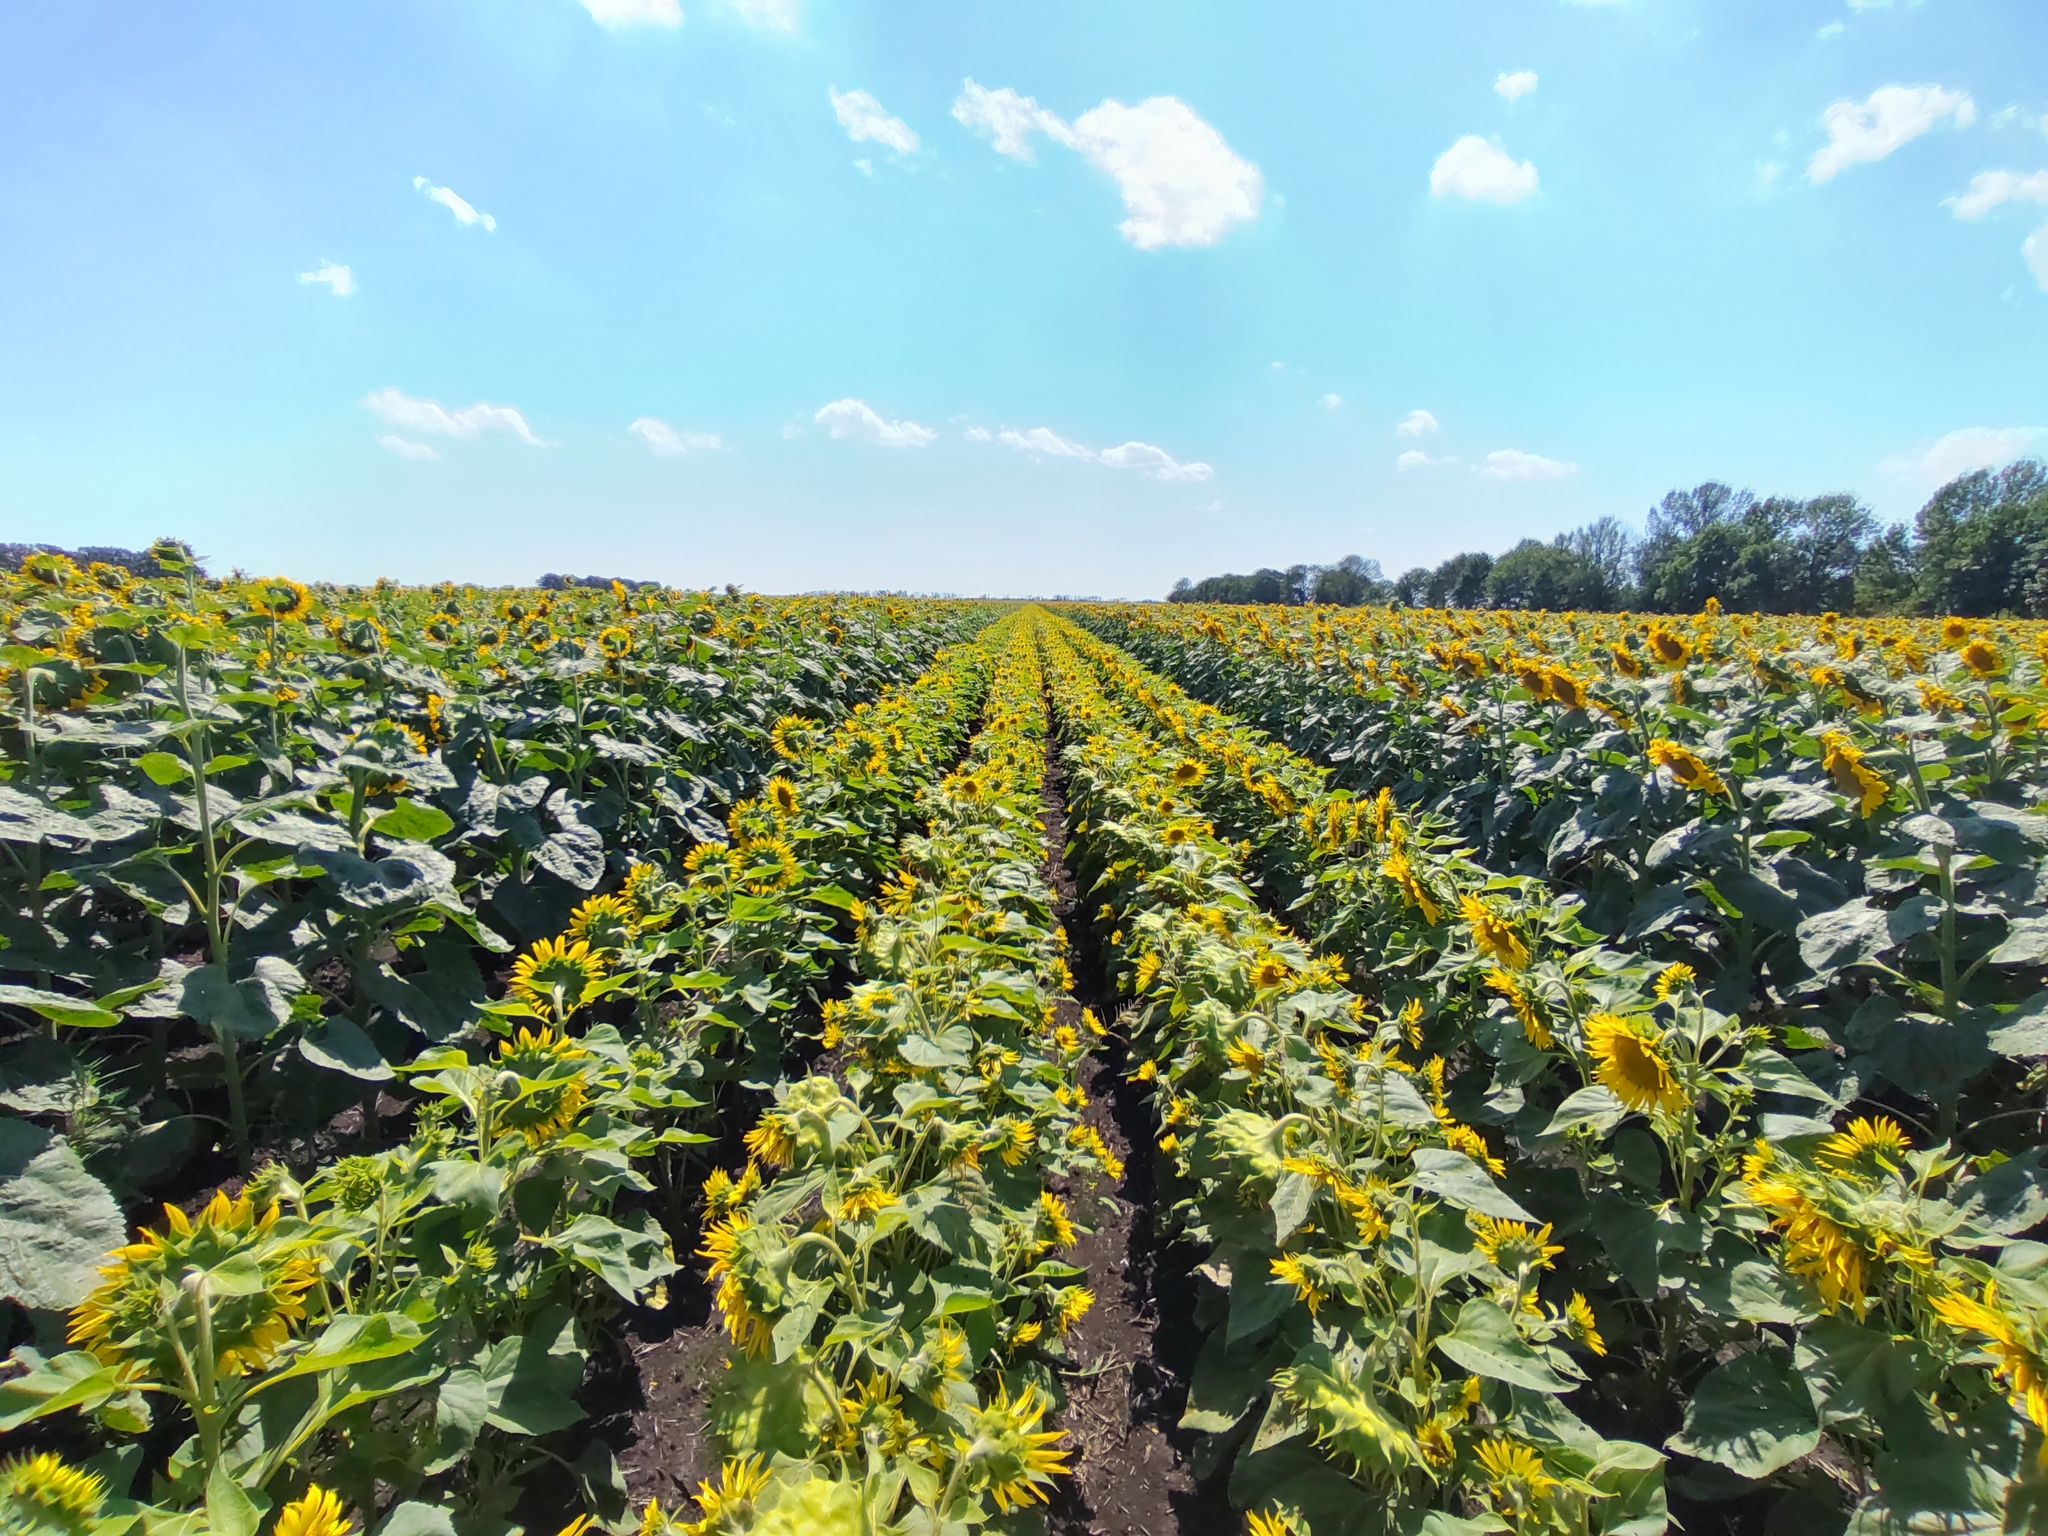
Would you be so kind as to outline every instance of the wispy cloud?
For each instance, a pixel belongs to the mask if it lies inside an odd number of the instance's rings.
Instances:
[[[453,411],[435,400],[410,396],[393,386],[367,394],[361,403],[388,426],[402,431],[461,439],[473,439],[487,432],[510,434],[535,447],[553,446],[534,434],[520,411],[512,406],[480,402]]]
[[[919,136],[903,121],[890,115],[873,95],[863,90],[843,92],[828,87],[828,95],[839,124],[854,142],[873,141],[902,153],[913,153],[919,148]]]
[[[1333,412],[1340,410],[1344,403],[1343,398],[1339,394],[1332,392],[1322,396],[1319,403],[1328,411]]]
[[[679,430],[656,418],[643,416],[634,420],[628,427],[628,431],[642,438],[656,456],[683,456],[692,452],[723,449],[724,445],[718,435],[687,430]]]
[[[729,7],[749,25],[764,30],[794,33],[800,28],[801,15],[798,0],[727,0]]]
[[[1467,135],[1459,139],[1437,159],[1431,171],[1430,186],[1433,197],[1453,197],[1506,205],[1516,203],[1537,192],[1539,184],[1538,171],[1531,161],[1518,162],[1498,143],[1476,135]]]
[[[1440,430],[1440,424],[1431,412],[1418,408],[1410,411],[1394,429],[1396,435],[1405,438],[1416,438]]]
[[[1881,473],[1929,491],[1974,470],[1999,466],[2023,455],[2048,432],[2038,427],[1970,427],[1949,432],[1920,452],[1885,457],[1879,464]]]
[[[581,0],[586,9],[598,24],[613,29],[643,25],[650,25],[671,28],[680,27],[684,18],[678,0]]]
[[[1577,473],[1577,464],[1511,449],[1501,449],[1488,453],[1477,471],[1485,477],[1507,481],[1525,481],[1558,479]]]
[[[1177,97],[1152,97],[1130,106],[1110,98],[1069,123],[1011,88],[989,89],[968,78],[952,110],[957,121],[987,138],[999,153],[1028,162],[1033,159],[1032,133],[1076,150],[1117,183],[1128,216],[1118,228],[1129,242],[1143,250],[1212,244],[1233,225],[1259,217],[1265,186],[1257,166],[1235,154],[1218,130]]]
[[[1138,470],[1151,478],[1163,481],[1200,481],[1213,477],[1213,466],[1201,461],[1179,462],[1163,449],[1134,440],[1106,450],[1096,451],[1041,426],[1022,431],[1006,428],[994,433],[979,427],[969,428],[965,435],[971,441],[990,442],[1035,455],[1080,460],[1122,470]]]
[[[1510,73],[1505,71],[1498,74],[1493,86],[1495,92],[1511,102],[1534,92],[1538,89],[1538,76],[1535,71],[1523,70]]]
[[[479,225],[489,232],[495,232],[497,222],[492,215],[480,211],[450,188],[435,185],[422,176],[416,176],[412,184],[432,201],[448,209],[459,222],[467,226]]]
[[[1977,173],[1964,194],[1943,200],[1957,219],[1971,221],[1981,220],[1998,207],[2011,202],[2048,203],[2048,169],[2023,176],[2003,169]]]
[[[865,441],[886,448],[924,448],[937,438],[934,430],[908,420],[888,421],[860,399],[844,398],[828,403],[815,413],[812,420],[827,427],[833,438]]]
[[[300,284],[324,284],[329,286],[334,296],[346,298],[355,291],[356,286],[350,266],[326,262],[317,269],[299,274]]]
[[[380,446],[402,458],[414,460],[427,459],[438,459],[441,455],[429,445],[412,442],[395,434],[386,433],[379,436],[377,441]]]
[[[1097,457],[1100,462],[1113,468],[1140,470],[1149,477],[1163,481],[1204,481],[1214,476],[1213,467],[1205,462],[1177,462],[1161,448],[1132,440],[1115,448],[1103,450]]]
[[[1893,84],[1880,87],[1862,102],[1842,101],[1830,105],[1821,116],[1830,141],[1811,158],[1806,175],[1812,184],[1824,183],[1851,166],[1879,161],[1949,118],[1960,128],[1974,122],[1977,110],[1968,92],[1952,92],[1934,85],[1906,86]]]
[[[1446,456],[1434,458],[1421,449],[1410,449],[1401,453],[1396,460],[1396,468],[1402,472],[1423,468],[1455,465],[1458,461],[1455,456]]]

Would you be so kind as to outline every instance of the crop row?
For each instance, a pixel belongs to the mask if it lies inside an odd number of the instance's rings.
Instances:
[[[340,1536],[352,1511],[385,1511],[380,1533],[516,1530],[523,1487],[553,1479],[538,1508],[577,1497],[609,1521],[624,1515],[624,1494],[609,1449],[578,1434],[575,1396],[608,1314],[637,1299],[657,1301],[676,1264],[658,1210],[675,1215],[688,1148],[710,1141],[712,1094],[736,1113],[733,1080],[780,1059],[846,942],[833,929],[887,871],[919,797],[954,761],[990,677],[985,646],[949,649],[915,684],[851,708],[836,731],[784,719],[774,738],[792,772],[772,776],[676,868],[640,861],[517,958],[500,999],[471,1006],[435,1047],[392,1069],[410,1089],[412,1132],[397,1148],[325,1162],[297,1178],[279,1161],[194,1212],[166,1206],[162,1225],[107,1257],[98,1287],[70,1314],[68,1354],[18,1348],[0,1392],[0,1429],[46,1421],[64,1450],[10,1465],[1,1497],[36,1530],[253,1533],[274,1516],[279,1531]],[[41,1151],[8,1188],[13,1210],[29,1206],[76,1247],[80,1170]],[[62,1285],[74,1255],[49,1230],[12,1231],[10,1269]],[[9,1122],[68,1153],[33,1123]]]
[[[1077,835],[1107,896],[1102,918],[1135,996],[1162,1102],[1163,1146],[1192,1187],[1191,1220],[1215,1244],[1221,1332],[1198,1369],[1188,1422],[1237,1454],[1233,1495],[1317,1531],[1404,1529],[1402,1509],[1532,1529],[1659,1529],[1663,1520],[1657,1442],[1689,1458],[1676,1484],[1698,1499],[1787,1484],[1811,1521],[1847,1508],[1861,1531],[1998,1520],[2029,1505],[2041,1427],[2042,1248],[2018,1238],[2045,1214],[2037,1154],[1977,1156],[1882,1114],[1849,1114],[1857,1086],[1815,1042],[1712,1005],[1689,968],[1606,946],[1540,879],[1489,873],[1435,817],[1411,815],[1389,795],[1326,791],[1323,771],[1077,630],[1074,663],[1052,667],[1076,777]],[[1291,929],[1256,907],[1255,887],[1286,913]]]

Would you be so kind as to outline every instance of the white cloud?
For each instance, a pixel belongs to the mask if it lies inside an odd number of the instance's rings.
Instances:
[[[828,403],[814,414],[813,421],[827,426],[834,439],[858,439],[888,448],[923,448],[936,439],[937,432],[908,420],[891,422],[883,418],[863,401],[850,397]]]
[[[1821,40],[1831,40],[1843,34],[1846,29],[1845,24],[1838,21],[1825,24],[1817,30],[1816,37]]]
[[[874,171],[872,160],[867,158],[856,158],[853,163],[855,167],[861,171],[863,175],[872,178]]]
[[[511,433],[533,447],[551,446],[533,433],[521,412],[514,407],[481,402],[453,411],[434,400],[411,397],[393,386],[367,394],[361,403],[388,426],[417,433],[471,440],[486,431]]]
[[[748,24],[757,28],[792,33],[798,31],[801,18],[798,0],[727,0],[728,6]]]
[[[1493,87],[1496,93],[1511,102],[1538,89],[1538,75],[1533,71],[1523,70],[1514,72],[1502,72],[1498,74]]]
[[[675,28],[683,23],[683,15],[678,0],[581,0],[586,9],[599,25],[613,29],[638,25],[652,25]]]
[[[968,77],[951,113],[960,124],[988,138],[998,153],[1030,163],[1035,157],[1029,137],[1034,132],[1042,132],[1055,141],[1073,148],[1075,142],[1073,130],[1058,116],[1040,107],[1036,100],[1007,87],[992,91]]]
[[[1510,449],[1501,449],[1488,453],[1478,472],[1489,478],[1513,481],[1558,479],[1577,472],[1577,464]]]
[[[1092,450],[1063,438],[1044,427],[1037,427],[1023,432],[1005,428],[996,435],[995,441],[1005,446],[1024,451],[1052,456],[1093,460],[1097,457]]]
[[[488,232],[495,232],[496,220],[491,214],[481,212],[451,189],[432,184],[425,177],[415,176],[413,183],[415,188],[424,192],[430,200],[449,209],[458,221],[467,226],[480,225]]]
[[[1097,457],[1103,464],[1120,469],[1139,469],[1152,478],[1164,481],[1199,481],[1211,478],[1214,472],[1212,466],[1203,462],[1178,463],[1161,448],[1133,441],[1101,452]]]
[[[1433,197],[1455,196],[1477,201],[1512,204],[1538,191],[1538,173],[1532,162],[1518,162],[1497,143],[1476,135],[1465,135],[1442,154],[1434,164],[1429,181]]]
[[[2009,171],[1998,170],[1977,173],[1965,194],[1943,200],[1957,219],[1972,221],[1981,219],[1998,207],[2009,202],[2048,203],[2048,169],[2024,176]]]
[[[918,135],[903,121],[888,114],[873,95],[861,89],[842,93],[835,88],[828,88],[828,95],[839,123],[854,142],[873,141],[903,153],[916,152],[920,141]]]
[[[1402,472],[1422,468],[1447,466],[1456,464],[1458,460],[1453,456],[1434,458],[1421,449],[1410,449],[1401,453],[1396,460],[1396,468]]]
[[[627,430],[645,440],[655,456],[681,456],[697,451],[722,449],[724,445],[718,435],[686,430],[677,430],[659,419],[643,416],[634,420]]]
[[[1944,435],[1922,453],[1890,456],[1881,461],[1879,467],[1884,474],[1931,490],[1973,470],[2001,465],[2024,454],[2044,434],[2044,429],[2024,427],[1998,428],[1973,427],[1956,430]]]
[[[1440,424],[1430,411],[1415,408],[1394,428],[1396,435],[1405,438],[1415,438],[1440,430]]]
[[[1073,125],[1075,145],[1091,162],[1117,180],[1128,216],[1118,229],[1139,249],[1213,244],[1233,223],[1257,218],[1265,186],[1257,167],[1235,155],[1219,132],[1176,97],[1152,97],[1132,107],[1109,99],[1077,118]]]
[[[2036,279],[2038,285],[2044,292],[2048,292],[2048,223],[2036,230],[2023,242],[2022,251],[2023,257]]]
[[[335,297],[349,297],[355,290],[355,283],[350,266],[325,262],[319,269],[299,274],[299,281],[303,284],[327,284]]]
[[[1018,450],[1053,457],[1078,459],[1117,469],[1136,469],[1160,481],[1200,481],[1213,477],[1213,467],[1201,461],[1181,463],[1156,446],[1133,441],[1100,452],[1064,438],[1044,426],[1021,431],[1005,428],[994,434],[982,427],[970,427],[965,434],[970,441],[993,442]]]
[[[395,434],[379,435],[377,440],[380,446],[403,458],[414,460],[439,458],[439,453],[430,446],[410,441]]]
[[[1808,163],[1808,180],[1816,185],[1829,180],[1852,165],[1879,161],[1950,117],[1959,128],[1975,121],[1976,107],[1967,92],[1951,92],[1936,86],[1886,85],[1876,90],[1862,103],[1843,101],[1829,105],[1821,118],[1830,140]]]
[[[1341,395],[1333,392],[1322,396],[1319,403],[1328,411],[1334,412],[1340,409],[1344,403]]]

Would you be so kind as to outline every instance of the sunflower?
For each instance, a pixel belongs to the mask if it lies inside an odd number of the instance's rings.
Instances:
[[[48,1453],[15,1457],[0,1465],[0,1530],[11,1532],[60,1533],[64,1536],[85,1536],[97,1519],[105,1501],[106,1489],[103,1477],[65,1464],[56,1454]]]
[[[715,1488],[707,1481],[700,1481],[695,1498],[701,1512],[700,1518],[682,1528],[686,1536],[706,1536],[715,1531],[744,1528],[753,1512],[754,1501],[769,1481],[769,1471],[764,1457],[755,1453],[725,1460],[720,1471],[719,1486]]]
[[[1482,1215],[1470,1217],[1474,1233],[1474,1245],[1489,1261],[1505,1272],[1518,1274],[1549,1269],[1553,1258],[1565,1249],[1549,1242],[1553,1227],[1547,1223],[1534,1231],[1525,1223]]]
[[[1306,1305],[1312,1317],[1316,1315],[1326,1295],[1299,1255],[1289,1253],[1270,1261],[1269,1267],[1273,1276],[1294,1289],[1298,1300]]]
[[[1513,976],[1497,968],[1486,977],[1486,986],[1505,998],[1522,1026],[1528,1042],[1538,1049],[1550,1049],[1554,1041],[1528,992]]]
[[[1050,1191],[1042,1191],[1039,1204],[1051,1233],[1051,1246],[1059,1248],[1070,1248],[1078,1241],[1078,1233],[1071,1219],[1065,1202],[1057,1195]]]
[[[1987,679],[2004,670],[2005,663],[2001,654],[1993,645],[1983,639],[1975,639],[1964,645],[1959,652],[1961,661],[1977,679]]]
[[[605,964],[601,957],[592,953],[588,941],[561,936],[552,940],[542,939],[514,963],[509,990],[513,995],[535,1007],[551,1010],[558,1018],[565,1018],[579,1006],[589,991],[605,975]]]
[[[1481,1442],[1476,1450],[1477,1459],[1485,1473],[1496,1505],[1518,1512],[1526,1511],[1543,1502],[1562,1485],[1547,1473],[1541,1454],[1533,1447],[1502,1438],[1493,1438]]]
[[[1697,974],[1691,966],[1683,963],[1676,963],[1663,969],[1655,979],[1653,986],[1653,994],[1658,1001],[1669,1001],[1674,993],[1683,988],[1694,986]]]
[[[1781,1260],[1788,1271],[1812,1281],[1828,1311],[1845,1305],[1860,1317],[1866,1305],[1864,1253],[1853,1237],[1792,1179],[1771,1176],[1775,1155],[1768,1143],[1761,1142],[1744,1160],[1744,1191],[1748,1199],[1768,1213],[1771,1223],[1785,1238]]]
[[[1942,643],[1947,646],[1953,647],[1961,645],[1969,636],[1969,626],[1963,619],[1956,617],[1947,617],[1942,622],[1940,631]]]
[[[1603,1356],[1608,1352],[1599,1329],[1591,1305],[1581,1293],[1574,1291],[1565,1309],[1565,1316],[1572,1337],[1596,1355]]]
[[[893,1193],[871,1180],[862,1180],[854,1184],[843,1193],[834,1213],[834,1219],[841,1222],[861,1221],[888,1209],[897,1203]]]
[[[1867,818],[1886,802],[1891,787],[1888,781],[1864,764],[1862,752],[1841,732],[1829,731],[1820,737],[1823,754],[1823,766],[1841,791],[1857,798],[1860,814]]]
[[[304,618],[312,609],[312,598],[306,586],[287,577],[279,576],[251,583],[244,591],[244,596],[252,611],[280,620],[295,620]]]
[[[2011,1404],[2038,1428],[2048,1429],[2048,1363],[2038,1331],[2012,1319],[1997,1308],[1996,1283],[1987,1283],[1981,1301],[1957,1291],[1937,1298],[1931,1304],[1936,1316],[1953,1329],[1987,1335],[1998,1373],[2007,1382]]]
[[[259,1215],[247,1194],[233,1200],[219,1191],[195,1219],[166,1204],[166,1229],[144,1233],[138,1242],[115,1250],[100,1271],[102,1283],[72,1314],[67,1337],[110,1366],[133,1360],[150,1367],[159,1381],[182,1382],[189,1353],[201,1336],[210,1336],[216,1372],[236,1377],[267,1365],[307,1315],[306,1295],[319,1281],[320,1269],[306,1236],[276,1234],[280,1208],[271,1204]],[[238,1283],[221,1291],[186,1280],[232,1264]]]
[[[1396,847],[1381,864],[1379,873],[1394,883],[1401,892],[1404,900],[1409,905],[1419,908],[1426,923],[1434,924],[1442,916],[1442,908],[1432,897],[1415,872],[1406,853]]]
[[[1517,934],[1512,923],[1484,901],[1467,893],[1459,897],[1460,912],[1470,928],[1472,939],[1478,951],[1512,972],[1526,969],[1530,959],[1529,949]]]
[[[796,813],[801,804],[798,788],[791,779],[778,775],[770,778],[764,788],[764,796],[777,817],[787,817]]]
[[[634,642],[631,631],[622,626],[612,625],[601,630],[598,637],[598,645],[603,654],[614,661],[622,659],[632,652]]]
[[[1298,1529],[1287,1516],[1278,1511],[1251,1512],[1247,1516],[1246,1536],[1299,1536]]]
[[[587,1088],[582,1064],[591,1054],[570,1038],[548,1026],[537,1032],[522,1027],[513,1040],[499,1042],[498,1066],[521,1080],[516,1091],[499,1110],[499,1124],[522,1135],[531,1147],[538,1147],[568,1129],[581,1115],[587,1103]]]
[[[1653,765],[1668,770],[1676,782],[1685,788],[1705,793],[1726,794],[1727,788],[1716,772],[1701,758],[1689,748],[1675,741],[1659,738],[1649,743],[1648,756]]]
[[[1658,661],[1664,665],[1674,667],[1683,665],[1693,653],[1685,640],[1671,630],[1661,626],[1651,628],[1646,638],[1646,644]]]
[[[1903,1128],[1889,1117],[1855,1117],[1845,1129],[1830,1136],[1814,1151],[1815,1160],[1837,1172],[1881,1176],[1896,1170],[1912,1147]]]
[[[567,933],[567,938],[585,941],[596,951],[614,951],[622,949],[633,940],[639,928],[639,915],[634,905],[623,895],[601,895],[588,898],[573,911]]]
[[[1083,1286],[1070,1286],[1062,1289],[1055,1294],[1055,1307],[1054,1320],[1059,1333],[1067,1333],[1089,1312],[1095,1301],[1094,1292]]]
[[[1596,1062],[1595,1077],[1629,1108],[1646,1113],[1657,1108],[1674,1113],[1685,1103],[1685,1095],[1661,1049],[1660,1042],[1640,1030],[1637,1024],[1610,1013],[1595,1013],[1585,1022],[1584,1031],[1587,1049]]]
[[[956,1436],[955,1450],[991,1494],[1003,1514],[1046,1500],[1046,1490],[1055,1475],[1065,1473],[1069,1451],[1054,1449],[1064,1431],[1038,1431],[1046,1407],[1034,1383],[1027,1383],[1014,1399],[1006,1383],[999,1388],[996,1400],[970,1417],[971,1436]]]
[[[745,1134],[743,1141],[749,1156],[772,1168],[788,1168],[794,1163],[798,1147],[783,1117],[774,1110],[763,1114],[759,1122]]]
[[[1288,978],[1289,968],[1285,960],[1276,955],[1268,954],[1256,962],[1251,969],[1250,979],[1254,989],[1263,990],[1279,986]]]
[[[310,1484],[305,1494],[282,1509],[273,1530],[273,1536],[345,1536],[352,1525],[336,1493]]]
[[[1183,759],[1175,764],[1170,774],[1171,781],[1178,787],[1186,789],[1200,782],[1206,776],[1206,770],[1201,763],[1191,759]]]

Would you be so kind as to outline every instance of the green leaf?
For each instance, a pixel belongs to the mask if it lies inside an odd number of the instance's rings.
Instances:
[[[291,1018],[291,999],[307,987],[304,977],[287,962],[275,956],[262,956],[256,960],[251,977],[231,982],[226,970],[215,963],[196,968],[185,975],[179,1007],[183,1013],[208,1029],[250,1040],[266,1039]]]
[[[345,1016],[334,1016],[306,1028],[298,1042],[298,1050],[305,1059],[317,1066],[365,1082],[390,1081],[396,1074],[363,1029]]]
[[[1788,1355],[1767,1349],[1741,1355],[1717,1367],[1699,1385],[1687,1408],[1682,1429],[1667,1440],[1667,1448],[1715,1463],[1748,1479],[1762,1478],[1811,1452],[1819,1443],[1821,1422],[1810,1391]]]
[[[1571,1391],[1579,1383],[1562,1377],[1544,1354],[1540,1354],[1520,1337],[1508,1315],[1491,1300],[1477,1296],[1463,1304],[1452,1332],[1437,1338],[1435,1348],[1469,1372],[1540,1392],[1554,1394]]]
[[[734,1357],[716,1384],[707,1414],[707,1425],[732,1454],[780,1452],[798,1458],[806,1457],[812,1448],[811,1426],[830,1411],[808,1364],[798,1359],[779,1362],[742,1354]]]
[[[409,799],[400,799],[393,809],[378,816],[370,825],[372,831],[382,836],[401,841],[429,843],[453,830],[455,825],[453,819],[438,807],[420,804]]]
[[[412,1501],[407,1501],[396,1505],[376,1530],[375,1536],[456,1536],[452,1515],[447,1509]]]
[[[551,1339],[544,1327],[529,1335],[496,1340],[479,1353],[476,1362],[491,1394],[492,1408],[486,1422],[513,1434],[539,1435],[580,1421],[585,1415],[572,1399],[584,1371],[584,1353],[573,1346],[573,1322]]]
[[[97,1266],[128,1236],[123,1215],[104,1185],[90,1174],[68,1142],[27,1121],[0,1119],[0,1294],[33,1309],[58,1310],[77,1306],[98,1283]]]
[[[79,1350],[63,1353],[45,1362],[26,1349],[17,1349],[10,1362],[27,1366],[27,1370],[0,1383],[0,1433],[10,1432],[24,1424],[72,1407],[90,1412],[131,1391],[121,1380],[116,1368],[104,1365],[93,1355]]]
[[[214,1463],[205,1484],[205,1503],[209,1536],[255,1536],[270,1502],[259,1490],[253,1494],[243,1489],[229,1470],[226,1457]]]
[[[209,760],[203,767],[203,772],[209,775],[226,772],[245,766],[255,760],[250,756],[236,754],[218,754]]]
[[[83,1028],[109,1028],[121,1023],[120,1015],[112,1012],[92,1001],[25,986],[0,983],[0,1003],[28,1011],[59,1025]]]
[[[633,1304],[650,1285],[678,1270],[660,1227],[644,1212],[645,1226],[637,1230],[589,1212],[579,1215],[565,1230],[542,1239],[547,1245],[600,1276],[626,1304]]]
[[[145,754],[137,759],[137,764],[151,781],[160,786],[168,787],[190,783],[191,775],[190,765],[186,761],[166,752],[157,751]]]
[[[1415,1171],[1409,1182],[1436,1195],[1458,1208],[1501,1219],[1535,1223],[1535,1218],[1496,1186],[1483,1168],[1465,1153],[1444,1149],[1422,1147],[1413,1152]]]
[[[368,1361],[386,1359],[409,1353],[428,1341],[420,1324],[400,1313],[375,1313],[371,1314],[345,1314],[332,1321],[307,1351],[294,1358],[284,1370],[266,1379],[259,1391],[291,1378],[341,1369]]]

